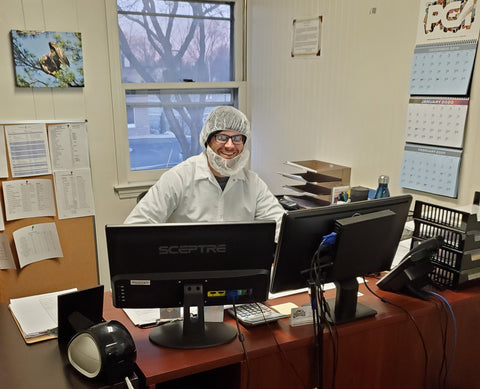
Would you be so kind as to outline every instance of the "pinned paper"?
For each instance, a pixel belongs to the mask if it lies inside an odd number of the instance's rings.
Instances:
[[[63,253],[61,248],[57,230],[55,223],[41,223],[24,227],[13,232],[13,236],[21,268],[32,263],[45,259],[58,258],[63,257]]]
[[[7,236],[3,234],[0,234],[0,269],[16,269],[16,264],[15,264],[12,252],[10,248],[9,242]]]

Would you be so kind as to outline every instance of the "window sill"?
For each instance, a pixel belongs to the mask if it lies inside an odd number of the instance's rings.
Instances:
[[[117,185],[113,188],[118,195],[120,199],[127,199],[136,198],[141,193],[149,189],[156,181],[147,181],[149,182],[128,183],[130,184]]]

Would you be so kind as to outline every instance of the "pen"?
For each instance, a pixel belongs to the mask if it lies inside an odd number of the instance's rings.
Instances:
[[[161,324],[159,319],[154,322],[146,323],[139,324],[138,327],[143,329],[155,327]]]
[[[152,328],[155,327],[169,323],[182,320],[181,318],[175,318],[175,319],[164,321],[163,321],[160,319],[156,320],[155,322],[139,324],[138,327],[142,329]]]

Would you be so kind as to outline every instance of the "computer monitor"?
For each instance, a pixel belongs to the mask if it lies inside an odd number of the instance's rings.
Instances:
[[[150,340],[159,345],[175,348],[205,348],[227,343],[236,337],[236,329],[225,323],[204,322],[204,306],[261,302],[267,299],[274,252],[275,221],[252,221],[252,222],[144,224],[140,225],[106,225],[106,233],[113,301],[115,308],[161,308],[184,307],[184,320],[161,325],[150,332]],[[197,315],[192,315],[193,307],[197,307]]]
[[[398,196],[288,212],[284,215],[275,258],[270,289],[272,293],[303,288],[309,286],[313,257],[324,237],[337,230],[338,236],[331,255],[324,256],[327,262],[322,265],[322,283],[334,282],[337,289],[336,299],[328,302],[332,305],[332,321],[337,324],[376,314],[375,311],[357,303],[358,277],[390,269],[399,242],[402,235],[412,199],[410,195]]]

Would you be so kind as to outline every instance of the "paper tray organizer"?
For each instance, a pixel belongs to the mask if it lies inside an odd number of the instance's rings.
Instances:
[[[297,185],[284,185],[284,187],[295,193],[286,195],[302,207],[306,208],[318,206],[323,206],[331,204],[332,200],[332,189],[336,187],[349,186],[350,180],[351,168],[326,162],[315,160],[306,160],[302,161],[285,162],[285,164],[307,171],[299,173],[280,173],[281,175],[302,183]]]
[[[423,240],[440,235],[444,238],[444,243],[433,259],[434,269],[429,276],[434,285],[451,289],[455,289],[480,278],[480,224],[477,219],[477,214],[439,206],[416,200],[414,211],[414,220],[415,226],[412,238],[412,248]]]

